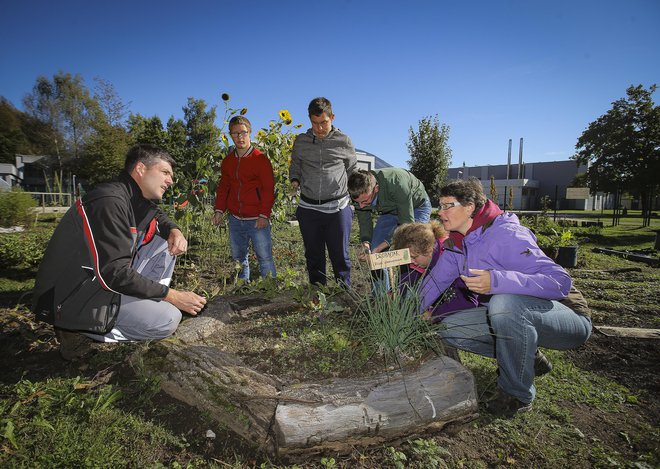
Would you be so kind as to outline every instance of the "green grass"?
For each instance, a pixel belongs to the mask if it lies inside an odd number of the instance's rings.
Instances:
[[[158,407],[158,382],[135,367],[134,377],[111,384],[94,381],[95,371],[123,364],[131,348],[122,347],[113,352],[96,355],[85,369],[70,369],[61,376],[34,382],[26,379],[0,385],[0,466],[5,467],[275,467],[297,467],[273,464],[267,459],[235,451],[231,446],[214,451],[216,460],[202,457],[210,442],[202,436],[175,432],[165,420],[192,418],[179,408]],[[537,380],[537,395],[532,412],[509,419],[497,419],[485,413],[469,425],[469,432],[456,438],[432,434],[379,448],[357,450],[349,456],[316,455],[300,467],[456,467],[469,468],[524,467],[625,467],[648,468],[660,466],[659,452],[623,450],[647,441],[660,441],[659,428],[645,420],[640,396],[609,379],[574,366],[563,352],[545,351],[554,366],[552,373]],[[626,320],[637,317],[658,324],[657,286],[660,280],[658,270],[624,259],[591,252],[596,245],[621,249],[650,249],[656,237],[652,227],[620,225],[603,229],[598,235],[575,230],[580,239],[579,268],[573,271],[576,284],[587,293],[598,320],[613,311]],[[339,328],[330,318],[336,313],[326,311],[326,323],[312,321],[306,326],[285,320],[274,325],[283,355],[300,353],[313,346],[325,352],[309,375],[327,373],[338,360],[359,359],[359,353],[351,357],[346,329]],[[297,227],[278,225],[274,229],[276,264],[282,276],[277,285],[255,284],[241,287],[264,295],[270,288],[286,290],[317,317],[334,302],[329,290],[324,306],[305,286],[304,255]],[[202,238],[177,271],[177,282],[209,289],[231,276],[232,264],[228,257],[225,233],[204,228]],[[26,267],[0,271],[0,298],[16,299],[33,287],[34,270]],[[461,360],[474,373],[480,398],[496,389],[495,361],[461,352]],[[2,312],[14,322],[19,315],[28,316],[26,307],[12,307]],[[577,414],[593,415],[593,427],[577,427]],[[611,275],[608,270],[638,267],[642,271]],[[364,286],[369,272],[358,268],[355,277]],[[37,229],[52,230],[53,222],[39,219]],[[215,294],[231,293],[232,282],[226,282]],[[203,256],[194,250],[202,246],[216,254]],[[621,431],[616,422],[626,422],[626,431]],[[35,326],[24,318],[27,331]],[[210,427],[213,419],[201,416]],[[585,274],[584,270],[605,272]],[[351,243],[358,244],[355,232]],[[489,453],[483,448],[496,448]],[[67,377],[70,371],[78,376]]]
[[[186,445],[185,438],[170,433],[158,425],[121,410],[117,406],[123,394],[109,385],[96,387],[80,378],[67,379],[54,379],[36,383],[24,380],[12,385],[0,385],[0,426],[4,450],[0,458],[3,467],[116,467],[130,465],[137,467],[146,467],[166,455],[183,449]]]

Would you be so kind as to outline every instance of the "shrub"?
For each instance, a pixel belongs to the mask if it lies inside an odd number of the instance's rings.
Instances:
[[[520,218],[520,223],[525,226],[532,230],[537,236],[540,234],[551,234],[555,231],[561,229],[561,226],[557,222],[553,221],[550,217],[542,215],[534,215]]]
[[[0,236],[0,263],[5,267],[21,268],[22,267],[34,267],[38,266],[42,259],[49,240],[53,231],[44,231],[42,232],[32,232],[17,234],[7,234]]]
[[[32,196],[17,188],[14,188],[10,191],[0,193],[0,226],[7,227],[26,224],[30,219],[30,212],[32,208],[36,207],[37,203]]]

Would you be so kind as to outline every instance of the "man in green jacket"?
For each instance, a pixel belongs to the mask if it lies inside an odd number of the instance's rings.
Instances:
[[[376,253],[385,251],[389,249],[393,233],[397,226],[405,223],[420,222],[425,223],[429,221],[431,212],[431,204],[423,183],[407,170],[396,168],[386,168],[372,171],[360,170],[352,174],[348,180],[348,187],[349,193],[355,205],[359,224],[360,236],[363,252],[358,258],[362,261],[366,260],[366,252]],[[379,214],[374,227],[372,219],[373,211]],[[389,290],[389,283],[386,275],[383,287]]]

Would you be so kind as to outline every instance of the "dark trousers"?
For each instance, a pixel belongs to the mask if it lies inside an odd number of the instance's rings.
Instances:
[[[338,212],[332,213],[325,213],[310,209],[298,207],[296,214],[304,244],[306,261],[310,283],[325,285],[327,281],[326,270],[326,246],[336,281],[341,284],[350,285],[350,272],[351,266],[348,248],[353,216],[353,208],[349,205]]]

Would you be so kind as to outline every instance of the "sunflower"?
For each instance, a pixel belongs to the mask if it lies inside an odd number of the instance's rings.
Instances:
[[[228,93],[222,93],[221,98],[224,101],[229,101],[230,97]]]
[[[279,111],[279,116],[282,121],[286,124],[288,125],[292,122],[292,118],[290,113],[288,110],[284,109]]]

